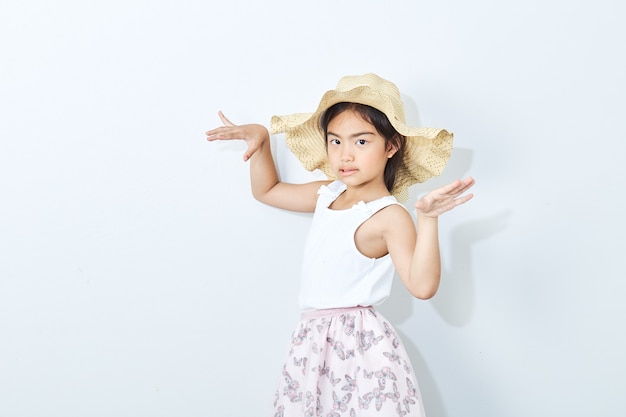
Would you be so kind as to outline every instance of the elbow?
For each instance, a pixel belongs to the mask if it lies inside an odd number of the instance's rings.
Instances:
[[[264,189],[255,187],[252,187],[251,191],[252,193],[253,198],[258,201],[265,204],[269,204],[268,202],[268,198],[269,190]]]
[[[273,205],[273,199],[275,198],[274,193],[275,195],[274,188],[278,184],[278,180],[277,182],[271,184],[271,185],[267,184],[263,185],[252,185],[251,190],[252,196],[258,201],[265,204],[269,205]]]
[[[262,203],[265,203],[264,198],[265,194],[263,193],[255,192],[253,189],[252,191],[252,195],[254,199]]]
[[[427,289],[423,289],[417,290],[412,292],[412,295],[417,298],[423,300],[428,300],[432,298],[437,292],[437,288],[429,288]]]
[[[422,300],[426,300],[430,299],[435,296],[438,290],[439,286],[440,278],[440,274],[438,273],[433,275],[430,279],[421,282],[413,287],[410,292],[415,297]]]
[[[253,195],[254,199],[263,204],[274,207],[277,207],[276,203],[271,197],[268,193],[253,193]]]

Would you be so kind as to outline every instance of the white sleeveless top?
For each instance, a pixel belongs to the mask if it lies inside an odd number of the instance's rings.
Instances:
[[[360,202],[345,210],[333,210],[328,207],[346,189],[346,185],[339,181],[335,181],[326,186],[321,186],[311,227],[306,244],[302,268],[302,278],[299,302],[301,310],[337,308],[377,305],[383,302],[390,294],[394,271],[390,254],[375,259],[366,257],[357,248],[354,240],[357,229],[376,212],[392,204],[402,205],[392,196],[386,196],[368,203]]]

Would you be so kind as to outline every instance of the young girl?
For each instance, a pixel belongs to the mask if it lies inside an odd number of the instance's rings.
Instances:
[[[252,193],[259,201],[282,209],[314,213],[311,230],[306,244],[299,301],[303,316],[292,336],[289,352],[275,393],[273,417],[313,417],[424,416],[424,411],[416,379],[407,354],[394,329],[374,308],[389,296],[394,269],[410,293],[419,299],[428,299],[436,293],[440,278],[440,259],[438,237],[438,216],[473,198],[463,194],[475,183],[472,178],[459,180],[431,192],[416,202],[417,230],[410,215],[396,198],[405,199],[410,185],[440,174],[451,153],[452,135],[443,129],[406,127],[401,95],[394,84],[373,74],[343,77],[337,88],[326,93],[314,113],[272,118],[272,133],[285,132],[286,143],[308,170],[319,168],[332,179],[302,184],[280,182],[270,151],[269,132],[261,125],[234,125],[220,112],[224,126],[206,132],[208,141],[242,139],[249,145],[243,159],[250,162]]]

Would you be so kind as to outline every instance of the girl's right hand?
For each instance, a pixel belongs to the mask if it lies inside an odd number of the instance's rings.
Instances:
[[[248,147],[243,157],[244,161],[248,161],[252,155],[262,147],[269,139],[269,134],[267,130],[264,126],[256,124],[241,125],[239,126],[234,124],[224,116],[221,111],[217,113],[224,124],[224,126],[205,132],[207,136],[207,141],[224,140],[243,140],[247,143]]]

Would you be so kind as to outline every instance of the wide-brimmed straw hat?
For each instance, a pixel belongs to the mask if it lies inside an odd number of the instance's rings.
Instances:
[[[342,77],[336,89],[328,91],[324,94],[316,111],[312,113],[300,113],[284,116],[272,116],[270,127],[271,134],[285,133],[286,144],[307,170],[312,171],[319,168],[330,179],[336,179],[328,161],[324,135],[320,125],[320,117],[332,105],[342,102],[350,102],[368,105],[384,113],[396,131],[407,138],[403,162],[397,172],[393,190],[390,191],[399,201],[405,201],[408,197],[408,188],[413,184],[423,182],[432,177],[440,175],[450,157],[453,139],[453,134],[441,128],[411,127],[406,125],[404,106],[398,89],[395,84],[371,73],[363,75]]]

